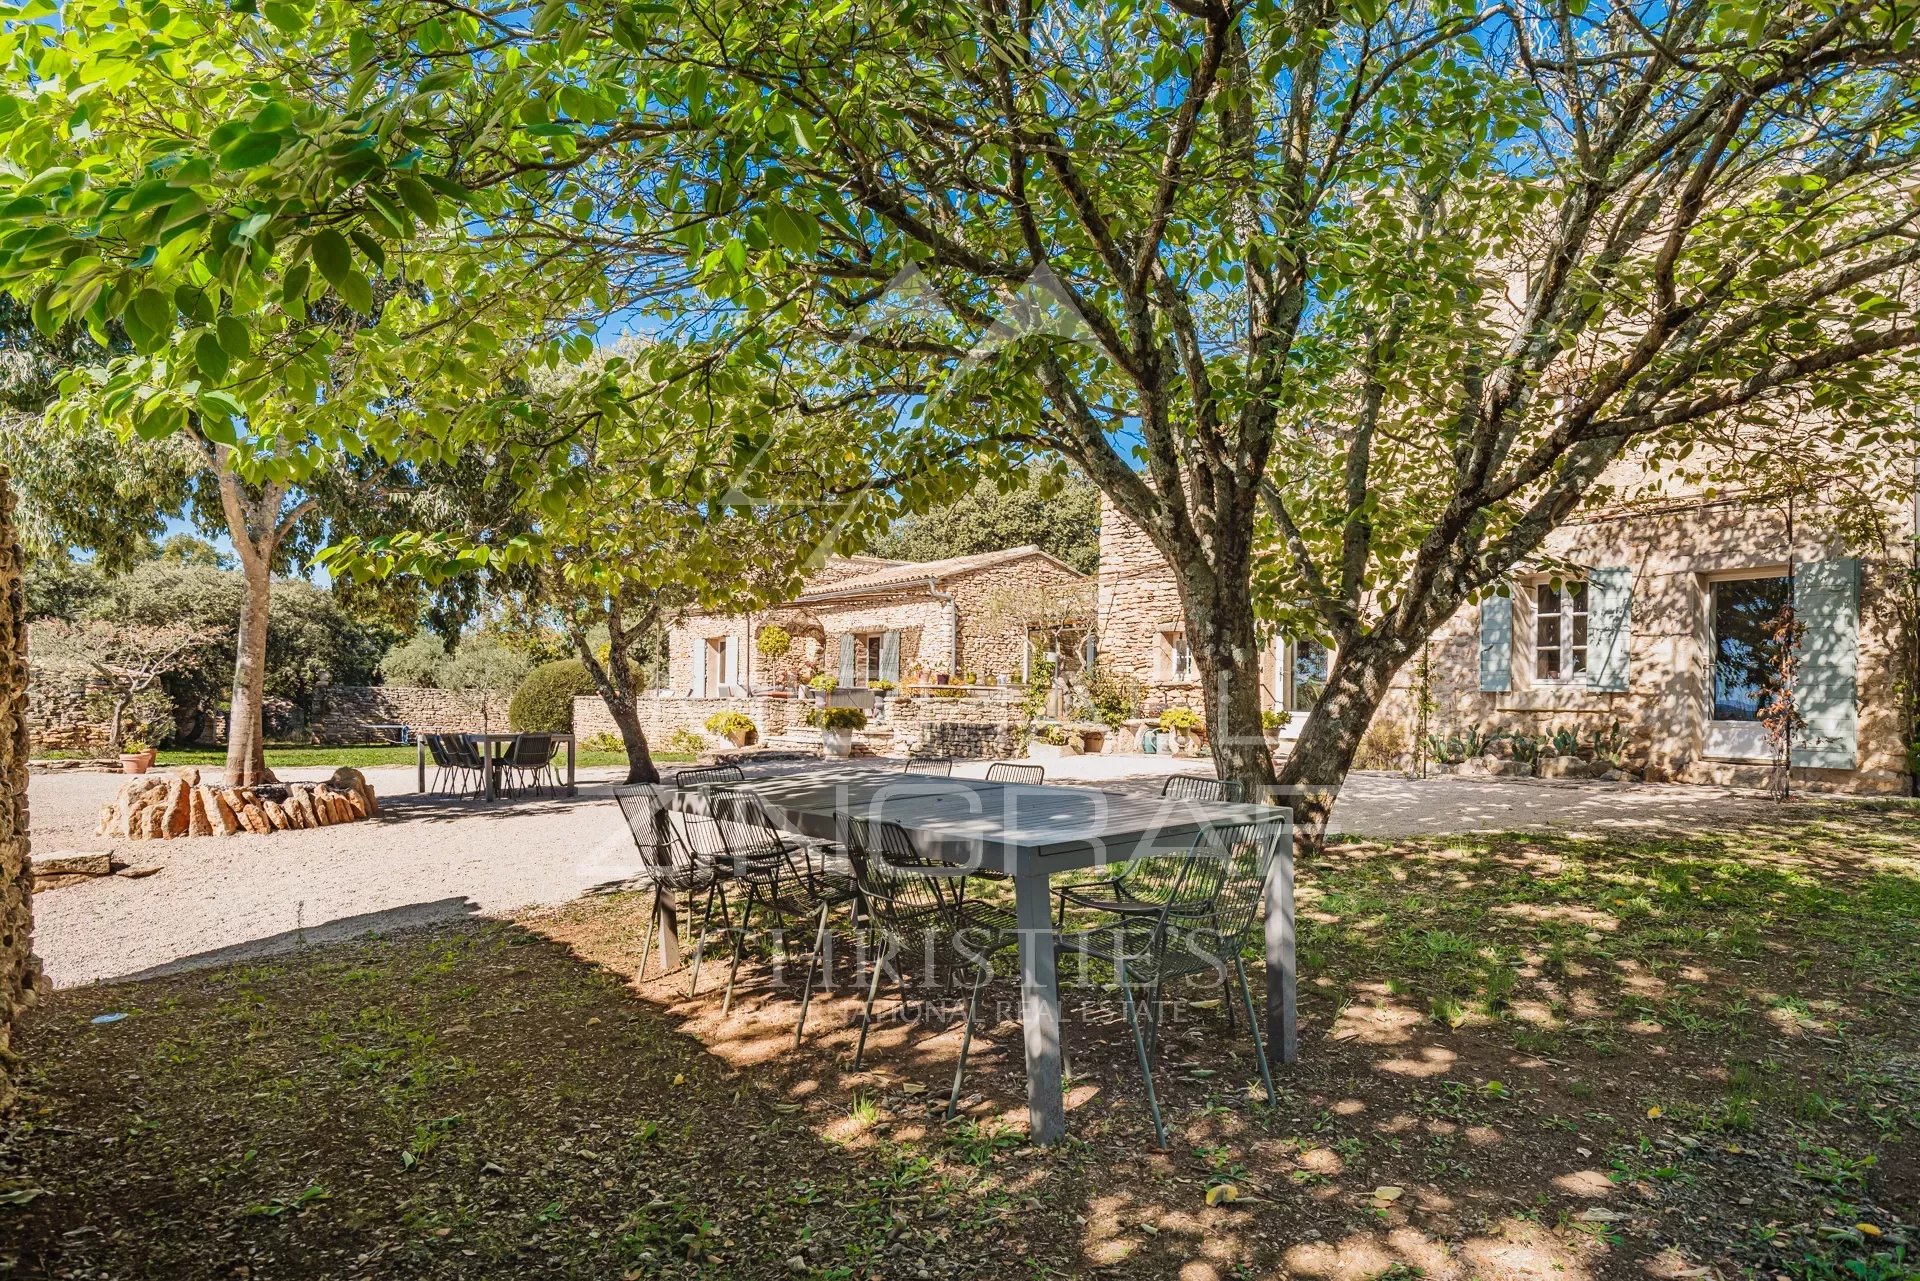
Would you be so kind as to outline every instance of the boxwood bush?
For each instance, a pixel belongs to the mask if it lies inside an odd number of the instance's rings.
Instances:
[[[513,696],[508,712],[510,724],[515,731],[531,733],[570,733],[573,729],[573,700],[576,695],[590,695],[596,692],[591,676],[579,659],[570,658],[542,664],[533,668],[523,680]]]

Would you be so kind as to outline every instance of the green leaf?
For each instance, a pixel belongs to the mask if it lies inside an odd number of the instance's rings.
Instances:
[[[304,297],[311,278],[311,264],[302,260],[288,270],[283,280],[281,293],[283,302]]]
[[[394,184],[398,195],[405,207],[424,223],[429,226],[437,225],[443,215],[440,206],[430,187],[419,179],[407,174],[396,174]]]
[[[339,232],[329,228],[316,234],[311,243],[312,258],[324,278],[338,290],[342,288],[342,281],[353,272],[351,251],[346,240]]]
[[[278,133],[247,133],[220,152],[220,164],[224,169],[235,170],[255,168],[268,162],[278,155],[284,143],[284,137]]]
[[[339,280],[334,282],[336,288],[345,302],[355,310],[364,314],[371,314],[373,307],[373,296],[371,284],[365,275],[356,270],[350,270]]]
[[[220,317],[216,325],[216,334],[219,345],[228,355],[236,359],[244,358],[249,354],[251,346],[251,334],[247,326],[237,318],[229,314]]]
[[[214,333],[209,331],[202,333],[195,343],[194,354],[196,363],[203,374],[210,380],[216,383],[224,382],[228,376],[230,365],[228,354],[222,347]]]
[[[378,240],[364,230],[356,228],[348,233],[353,243],[378,270],[384,270],[387,255],[385,249]]]
[[[171,332],[175,313],[173,303],[167,296],[157,289],[147,288],[141,290],[133,300],[131,310],[145,327],[157,335],[164,335]]]

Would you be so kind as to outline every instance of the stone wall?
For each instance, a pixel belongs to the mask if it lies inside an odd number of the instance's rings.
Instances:
[[[647,694],[637,700],[636,709],[643,732],[653,750],[663,750],[667,738],[680,729],[699,734],[715,745],[722,741],[706,733],[704,726],[706,719],[725,710],[743,712],[755,722],[761,743],[799,724],[806,704],[804,700],[763,697],[706,699],[676,698]],[[597,734],[619,735],[619,730],[603,700],[596,695],[585,695],[574,699],[574,724],[577,741],[583,742]]]
[[[894,735],[893,750],[896,754],[919,754],[971,759],[1003,759],[1015,756],[1020,749],[1019,732],[1023,720],[1015,699],[988,695],[956,698],[930,696],[893,700],[889,713]]]
[[[1027,627],[1017,614],[1010,620],[1008,607],[1026,603],[1045,609],[1068,609],[1077,595],[1085,599],[1089,623],[1094,596],[1085,577],[1038,555],[1020,561],[998,565],[955,578],[948,588],[955,599],[960,631],[961,672],[972,673],[978,683],[992,685],[1003,675],[1012,683],[1023,683],[1028,646]]]
[[[471,698],[459,691],[425,687],[393,686],[324,686],[317,692],[309,730],[316,743],[351,744],[372,742],[380,739],[369,727],[381,724],[402,724],[426,730],[454,732],[483,732],[483,716]],[[500,698],[491,721],[495,730],[506,730],[506,698]]]
[[[1428,727],[1439,734],[1500,730],[1542,736],[1563,728],[1590,734],[1617,725],[1629,740],[1628,763],[1654,780],[1766,786],[1770,767],[1754,761],[1708,759],[1706,748],[1711,686],[1710,584],[1716,576],[1766,570],[1851,554],[1820,510],[1798,510],[1791,539],[1780,506],[1751,500],[1679,498],[1660,506],[1600,513],[1570,522],[1547,539],[1545,555],[1578,565],[1631,567],[1633,576],[1627,691],[1611,694],[1576,684],[1536,684],[1531,678],[1532,607],[1525,577],[1515,597],[1513,688],[1500,694],[1479,690],[1479,605],[1467,604],[1435,632],[1429,644],[1430,696],[1437,705]],[[1907,792],[1903,690],[1913,680],[1915,640],[1902,617],[1898,588],[1907,568],[1896,561],[1864,555],[1862,570],[1857,697],[1859,753],[1855,770],[1795,770],[1795,785],[1868,793]],[[1150,696],[1171,703],[1197,701],[1198,687],[1165,681],[1158,651],[1160,631],[1182,627],[1182,611],[1171,573],[1143,533],[1103,505],[1099,583],[1100,650],[1104,661],[1149,683]],[[1410,662],[1395,678],[1373,724],[1404,726],[1410,744],[1416,728],[1415,663]],[[1262,682],[1270,694],[1280,683],[1269,653],[1262,661]],[[1890,514],[1900,541],[1911,533],[1910,513]]]
[[[69,671],[56,671],[30,662],[26,712],[30,747],[36,752],[104,753],[111,741],[112,688],[104,680]],[[156,744],[181,739],[182,733],[171,698],[162,689],[154,688],[134,697],[123,717],[122,740],[137,739]]]
[[[13,526],[14,502],[4,467],[0,469],[0,1112],[11,1106],[18,1078],[16,1057],[10,1042],[18,1017],[36,993],[39,981],[38,964],[32,953],[32,872],[29,858],[27,682],[22,559]]]

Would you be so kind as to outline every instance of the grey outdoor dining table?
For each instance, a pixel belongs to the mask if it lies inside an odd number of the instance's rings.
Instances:
[[[1005,873],[1013,879],[1020,946],[1023,1022],[1030,1132],[1035,1143],[1055,1143],[1064,1136],[1060,1000],[1053,943],[1051,878],[1054,874],[1118,864],[1146,855],[1192,848],[1195,836],[1208,824],[1263,821],[1283,823],[1288,839],[1265,887],[1265,951],[1268,1001],[1266,1045],[1272,1063],[1297,1060],[1295,930],[1290,813],[1267,806],[1172,799],[1065,786],[1000,784],[973,779],[924,776],[857,765],[830,765],[778,770],[731,785],[758,794],[773,821],[785,830],[823,841],[841,841],[847,816],[889,820],[909,830],[921,855],[961,866]],[[662,905],[663,960],[670,964],[671,905]],[[689,809],[688,793],[672,792],[668,805]]]
[[[520,733],[468,733],[460,735],[475,745],[488,764],[483,779],[483,800],[490,802],[497,798],[497,766],[503,754],[496,749],[501,745],[507,745],[522,737]],[[566,751],[566,768],[565,787],[567,796],[576,793],[576,741],[573,733],[552,733],[544,736],[554,743],[564,744]],[[424,734],[416,731],[413,735],[416,743],[417,791],[427,791],[427,751]]]

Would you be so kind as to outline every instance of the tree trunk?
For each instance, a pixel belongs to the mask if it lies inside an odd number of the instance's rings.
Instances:
[[[1259,665],[1261,656],[1244,574],[1231,575],[1208,566],[1209,572],[1181,575],[1181,587],[1189,641],[1202,682],[1204,715],[1210,749],[1220,778],[1238,780],[1252,799],[1270,794],[1275,780],[1272,757],[1261,722]]]
[[[1322,697],[1311,711],[1280,774],[1280,784],[1295,815],[1297,849],[1316,852],[1324,843],[1328,816],[1366,730],[1388,692],[1392,678],[1416,646],[1391,637],[1374,635],[1359,638],[1335,654]]]
[[[245,586],[238,628],[235,667],[230,699],[229,740],[225,771],[228,784],[245,787],[275,780],[264,762],[264,686],[271,583],[268,559],[251,548],[238,547]]]
[[[602,664],[594,652],[585,629],[575,621],[568,625],[569,637],[620,733],[629,764],[627,785],[659,783],[660,777],[637,713],[632,666],[626,659],[632,633],[622,626],[622,612],[616,603],[606,614],[610,638],[610,663]]]
[[[117,694],[114,701],[110,730],[109,755],[118,755],[122,751],[124,739],[124,714],[130,700],[125,694]]]

